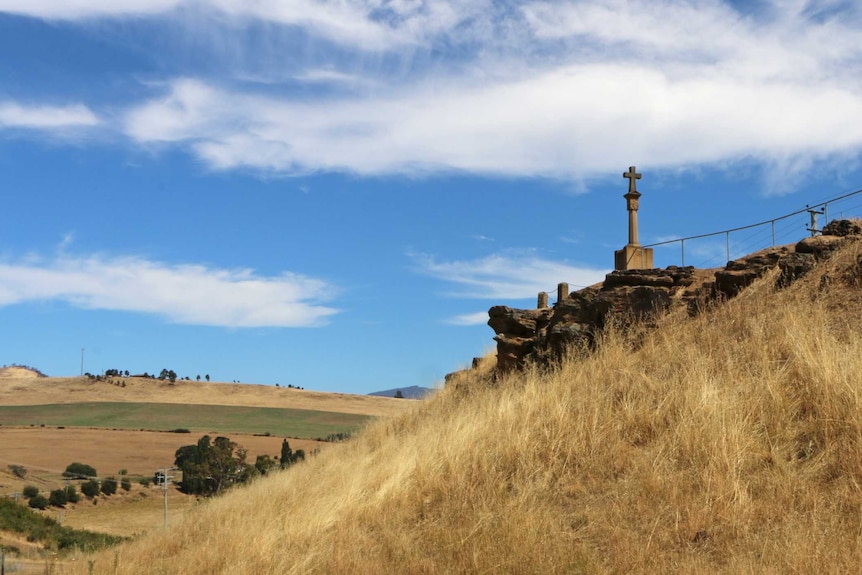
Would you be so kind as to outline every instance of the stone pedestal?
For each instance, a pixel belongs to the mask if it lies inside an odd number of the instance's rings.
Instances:
[[[638,245],[627,245],[622,249],[615,252],[615,270],[646,269],[654,269],[654,263],[653,248],[645,248]]]

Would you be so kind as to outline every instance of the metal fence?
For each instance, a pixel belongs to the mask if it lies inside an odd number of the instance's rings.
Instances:
[[[768,247],[794,242],[806,234],[816,235],[828,219],[862,218],[862,189],[809,205],[802,209],[768,220],[740,227],[682,238],[677,238],[642,246],[655,249],[656,265],[661,260],[670,261],[658,267],[676,264],[684,266],[691,265],[700,268],[720,267],[732,260]]]

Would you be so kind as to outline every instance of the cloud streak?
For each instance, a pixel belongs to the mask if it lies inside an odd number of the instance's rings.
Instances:
[[[312,327],[322,325],[338,310],[321,304],[325,294],[330,294],[333,288],[324,281],[296,274],[286,273],[273,277],[262,277],[249,270],[215,269],[200,265],[170,265],[135,257],[108,258],[101,256],[77,257],[61,256],[52,261],[31,260],[15,263],[0,263],[0,307],[36,301],[62,301],[79,308],[121,311],[159,315],[172,323],[239,328],[264,327]]]
[[[37,130],[53,131],[72,128],[89,128],[97,126],[102,122],[86,105],[78,104],[63,106],[29,106],[10,101],[0,102],[0,128],[23,128]]]
[[[536,299],[538,292],[553,290],[559,282],[566,282],[574,286],[588,286],[603,280],[609,270],[582,267],[546,260],[529,255],[509,254],[495,254],[480,259],[455,261],[439,261],[430,255],[415,255],[416,269],[421,273],[458,286],[458,290],[446,294],[451,297],[494,300],[507,299]],[[476,314],[458,317],[464,321],[476,319]]]

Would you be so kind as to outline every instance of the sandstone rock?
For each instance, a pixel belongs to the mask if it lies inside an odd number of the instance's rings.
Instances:
[[[678,306],[694,314],[716,301],[733,297],[772,269],[779,268],[778,287],[786,287],[812,270],[818,260],[827,257],[850,236],[862,236],[862,224],[855,221],[833,221],[823,229],[831,234],[803,240],[795,246],[769,248],[737,260],[729,261],[725,267],[712,273],[690,267],[671,266],[665,269],[619,270],[609,273],[603,284],[574,292],[557,302],[552,308],[521,310],[504,306],[490,308],[488,325],[495,331],[497,344],[497,370],[502,372],[522,368],[529,361],[546,362],[558,357],[574,344],[593,345],[597,332],[613,321],[650,323],[659,315]]]
[[[822,235],[827,236],[838,236],[842,237],[862,235],[862,221],[858,220],[834,220],[822,228]]]
[[[796,244],[796,252],[808,254],[813,254],[818,260],[826,258],[846,241],[844,236],[830,235],[821,235],[819,236],[805,238]]]
[[[816,264],[816,259],[814,255],[810,253],[794,253],[787,255],[779,261],[778,265],[781,273],[776,283],[777,288],[784,288],[788,286],[798,279],[806,274],[814,268]]]

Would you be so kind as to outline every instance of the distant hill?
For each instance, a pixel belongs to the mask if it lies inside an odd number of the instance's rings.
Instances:
[[[422,399],[435,390],[432,388],[423,387],[414,385],[414,386],[405,387],[373,392],[368,394],[369,396],[388,397],[395,397],[396,392],[400,390],[404,399]]]
[[[14,365],[0,367],[0,378],[43,378],[47,376],[37,369],[27,366],[12,364]]]

